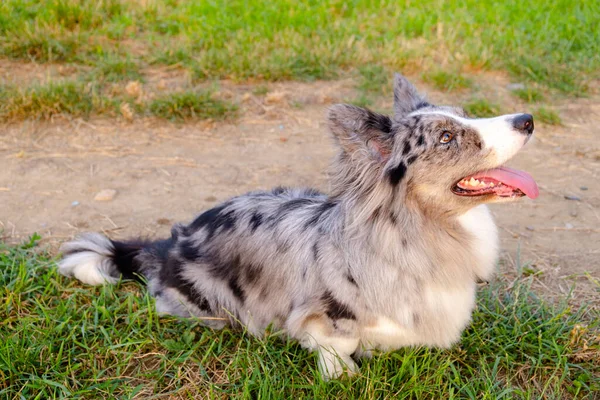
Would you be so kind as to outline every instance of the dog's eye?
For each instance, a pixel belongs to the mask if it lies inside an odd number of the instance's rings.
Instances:
[[[442,135],[440,139],[440,143],[444,144],[448,143],[454,138],[454,134],[451,132],[445,131]]]

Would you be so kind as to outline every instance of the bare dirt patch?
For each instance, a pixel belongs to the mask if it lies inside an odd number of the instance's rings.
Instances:
[[[326,131],[325,114],[327,104],[353,97],[353,81],[269,84],[268,94],[256,94],[253,86],[237,86],[222,82],[221,94],[241,104],[241,117],[233,123],[198,122],[177,124],[153,119],[139,119],[129,123],[120,119],[58,120],[51,123],[29,122],[0,126],[0,236],[11,242],[18,242],[37,231],[51,247],[79,232],[101,230],[116,238],[138,235],[157,237],[168,235],[171,224],[178,221],[188,221],[199,212],[233,195],[277,185],[311,186],[327,190],[326,170],[334,150]],[[560,297],[569,293],[574,283],[573,298],[577,303],[585,301],[600,305],[600,146],[596,138],[600,124],[600,98],[562,101],[553,105],[564,121],[564,127],[537,125],[536,139],[509,164],[529,171],[539,183],[542,195],[535,201],[527,200],[491,207],[501,229],[503,256],[502,273],[515,276],[517,265],[526,264],[526,274],[535,274],[537,288],[547,296]],[[504,76],[491,74],[483,84],[488,97],[503,104],[507,111],[526,111],[531,107],[518,103],[508,93]],[[428,91],[432,102],[455,104],[467,99],[468,93],[450,94]],[[93,198],[104,189],[116,190],[115,196],[107,201],[97,201]],[[174,77],[165,72],[151,81],[169,86]],[[389,100],[380,100],[375,109],[391,109]]]
[[[4,59],[0,59],[0,84],[11,84],[21,86],[25,86],[32,83],[43,84],[49,81],[54,81],[64,79],[75,78],[80,71],[90,69],[85,67],[60,64],[50,64],[26,63]]]

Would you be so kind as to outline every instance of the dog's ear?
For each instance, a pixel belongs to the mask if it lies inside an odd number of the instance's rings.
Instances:
[[[376,113],[366,109],[346,104],[338,104],[330,107],[328,118],[330,130],[339,145],[343,151],[353,158],[365,158],[370,161],[387,161],[392,151],[393,144],[392,123],[391,119],[387,116]]]
[[[402,75],[398,73],[394,73],[394,120],[400,120],[403,116],[412,112],[424,105],[428,104],[423,97],[419,94],[414,86]]]

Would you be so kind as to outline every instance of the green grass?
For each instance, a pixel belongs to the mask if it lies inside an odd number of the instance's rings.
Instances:
[[[38,62],[58,62],[73,61],[77,56],[82,57],[85,50],[81,48],[85,45],[77,35],[73,34],[61,34],[51,33],[39,28],[27,26],[22,33],[7,31],[0,50],[3,55],[8,57]],[[0,17],[0,24],[2,23],[2,17]]]
[[[258,85],[260,86],[256,86],[252,91],[253,94],[257,96],[262,96],[266,95],[269,91],[269,90],[268,86],[264,85]]]
[[[26,119],[43,120],[49,120],[59,115],[86,118],[92,114],[116,116],[120,114],[119,106],[124,102],[129,103],[130,108],[135,115],[145,116],[149,115],[172,120],[195,119],[207,119],[222,120],[236,117],[237,105],[227,101],[215,98],[213,91],[189,89],[182,92],[160,94],[149,100],[138,101],[125,93],[112,93],[108,90],[103,90],[102,85],[97,85],[92,82],[87,84],[77,81],[57,81],[23,88],[12,85],[0,86],[0,122],[18,122]]]
[[[356,88],[361,92],[365,94],[377,95],[390,90],[391,74],[382,67],[378,65],[368,65],[359,67],[358,70],[360,77]]]
[[[93,81],[110,82],[131,81],[135,80],[140,81],[145,81],[141,73],[139,64],[132,60],[126,57],[117,57],[113,55],[104,59],[96,64],[96,67],[92,70],[87,79]]]
[[[93,111],[97,112],[110,108],[109,101],[98,94],[93,86],[87,87],[80,83],[65,81],[61,82],[52,82],[48,84],[31,86],[23,89],[16,86],[0,86],[0,121],[18,121],[26,118],[37,119],[49,119],[60,114],[66,114],[76,117],[87,117]]]
[[[393,398],[506,399],[593,399],[600,388],[600,367],[596,362],[600,349],[592,340],[598,331],[598,315],[584,308],[572,310],[565,306],[552,308],[535,296],[526,279],[498,283],[480,291],[472,325],[466,331],[460,344],[449,350],[407,349],[382,354],[362,362],[360,375],[352,380],[322,382],[317,374],[314,356],[274,332],[260,340],[232,330],[214,331],[201,327],[197,321],[156,316],[152,300],[138,284],[127,282],[115,286],[85,287],[58,275],[52,259],[35,247],[35,238],[21,246],[0,246],[0,397],[36,399],[57,398],[125,398],[175,395],[179,398],[301,398],[370,399]]]
[[[471,116],[480,118],[491,117],[496,116],[501,114],[501,109],[499,105],[495,103],[482,98],[473,98],[463,105],[464,110]]]
[[[65,63],[76,68],[72,84],[52,83],[57,88],[45,89],[46,85],[21,85],[18,89],[3,87],[0,94],[7,105],[0,105],[0,120],[15,121],[26,118],[45,118],[61,113],[77,117],[98,114],[119,115],[118,104],[129,100],[113,94],[115,86],[134,80],[144,82],[153,75],[148,69],[188,70],[192,84],[201,86],[206,82],[220,79],[255,82],[265,81],[330,79],[357,76],[357,96],[349,102],[371,107],[382,94],[388,95],[391,72],[401,71],[411,75],[419,74],[439,90],[473,88],[477,71],[506,70],[514,80],[526,84],[526,89],[514,91],[515,95],[527,102],[541,103],[544,93],[551,95],[557,91],[577,96],[589,93],[589,83],[600,78],[600,1],[574,2],[566,0],[533,0],[524,12],[519,2],[429,0],[399,4],[390,0],[341,2],[337,0],[298,3],[290,0],[193,2],[166,0],[143,2],[127,0],[82,1],[78,0],[7,0],[0,3],[0,57],[39,63]],[[192,105],[196,99],[163,97],[152,104],[136,104],[137,115],[156,115],[171,119],[192,118],[204,114]],[[59,90],[60,85],[81,90],[80,94]],[[482,104],[472,106],[477,113],[489,114]],[[219,117],[219,107],[208,106]],[[166,115],[172,109],[176,115]]]
[[[209,91],[193,91],[192,90],[179,93],[172,93],[156,98],[149,104],[148,108],[150,113],[158,117],[176,119],[188,119],[192,118],[207,119],[209,118],[218,120],[228,118],[234,116],[237,110],[237,107],[227,102],[214,98],[214,94]]]
[[[345,103],[354,105],[360,107],[367,108],[371,108],[374,104],[374,102],[371,97],[363,93],[360,93],[359,95],[353,98],[347,99],[343,102]]]
[[[534,0],[528,3],[526,12],[517,1],[429,0],[399,4],[391,0],[342,2],[338,0],[299,3],[292,0],[191,2],[164,0],[145,2],[112,0],[98,1],[60,0],[7,0],[0,3],[0,55],[39,62],[56,61],[97,65],[105,54],[123,54],[137,64],[179,64],[193,70],[197,79],[227,78],[237,80],[256,78],[270,80],[335,78],[348,69],[370,66],[415,72],[444,66],[444,70],[505,70],[521,82],[531,82],[578,96],[589,88],[587,82],[600,76],[600,1]]]
[[[511,91],[522,100],[528,103],[534,103],[538,102],[543,101],[544,97],[542,93],[539,89],[532,87],[527,87],[523,89],[518,89]]]
[[[562,125],[562,121],[558,113],[551,109],[541,106],[534,110],[534,116],[535,120],[550,125]]]
[[[437,71],[429,72],[422,75],[424,81],[434,85],[437,89],[442,90],[449,91],[457,89],[463,89],[473,87],[473,80],[465,76],[458,72],[439,70]]]
[[[391,86],[391,74],[382,67],[378,65],[368,65],[357,68],[359,75],[356,79],[356,83],[355,88],[357,92],[356,98],[346,99],[345,102],[351,104],[361,107],[372,107],[375,103],[374,98],[379,97],[390,92]]]

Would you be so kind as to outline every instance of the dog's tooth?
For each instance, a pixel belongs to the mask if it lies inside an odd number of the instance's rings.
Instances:
[[[496,185],[492,182],[490,182],[489,186],[492,187],[494,187]]]
[[[488,185],[483,181],[482,180],[479,184],[480,187],[485,187]]]
[[[477,186],[475,185],[479,182],[478,181],[471,177],[470,181],[469,182],[470,185],[473,186]]]

